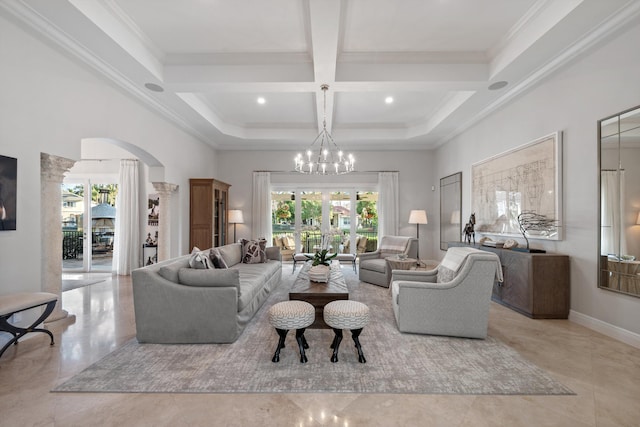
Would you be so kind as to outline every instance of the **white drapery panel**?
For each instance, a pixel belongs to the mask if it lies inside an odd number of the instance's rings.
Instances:
[[[398,211],[398,172],[380,172],[378,179],[379,186],[378,205],[378,241],[380,241],[382,236],[389,235],[398,235],[398,220],[399,216]]]
[[[627,253],[624,225],[625,181],[624,171],[601,171],[601,254],[605,255],[614,254],[619,257]]]
[[[252,217],[252,238],[265,238],[270,247],[272,240],[271,207],[271,197],[270,172],[253,172],[253,194]]]
[[[116,231],[114,239],[114,256],[113,260],[117,274],[122,275],[129,275],[133,269],[139,267],[140,235],[140,213],[138,196],[139,186],[138,160],[121,160],[120,165],[118,187],[118,193],[116,199]]]

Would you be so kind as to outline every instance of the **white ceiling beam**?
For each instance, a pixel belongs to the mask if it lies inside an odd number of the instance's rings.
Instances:
[[[123,15],[118,8],[114,8],[115,3],[109,1],[108,6],[100,2],[81,0],[69,0],[70,3],[83,14],[133,58],[155,77],[159,80],[163,79],[163,68],[159,51],[149,46],[150,42],[142,38],[140,34],[133,31],[131,25],[128,25],[123,19]]]
[[[313,67],[308,63],[303,64],[276,64],[244,65],[169,65],[164,68],[164,82],[168,84],[210,83],[233,82],[237,83],[260,82],[310,82],[313,77]]]
[[[431,64],[377,63],[339,63],[336,80],[341,82],[356,81],[414,81],[418,82],[439,81],[464,81],[487,82],[489,78],[489,64]]]
[[[491,76],[495,76],[506,68],[520,56],[541,39],[553,28],[570,15],[584,0],[538,0],[536,4],[521,19],[507,35],[503,39],[498,45],[491,49],[489,53],[492,58],[491,63]]]
[[[331,85],[335,80],[340,22],[341,0],[310,0],[309,4],[312,50],[314,73],[314,79],[317,85],[316,98],[318,131],[322,131],[322,125],[325,115],[323,111],[324,99],[320,85],[329,83],[330,87],[326,94],[326,126],[330,133],[331,131],[334,105]]]

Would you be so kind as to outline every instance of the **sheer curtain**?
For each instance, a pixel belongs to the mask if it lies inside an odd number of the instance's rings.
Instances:
[[[378,206],[378,233],[379,241],[382,236],[389,235],[398,235],[398,229],[398,172],[380,172],[378,181],[379,185]]]
[[[265,238],[270,247],[272,240],[271,207],[271,199],[270,176],[270,172],[253,172],[253,194],[252,217],[252,234],[254,238]]]
[[[601,252],[603,255],[614,254],[618,257],[627,253],[624,225],[625,182],[624,171],[620,171],[618,176],[618,171],[603,171],[601,173],[601,216],[602,220],[601,229]]]
[[[122,275],[129,275],[131,271],[139,266],[140,236],[140,220],[138,194],[139,189],[138,184],[139,180],[138,175],[138,160],[120,160],[120,166],[118,188],[118,193],[116,199],[116,231],[114,241],[114,263],[117,274]]]

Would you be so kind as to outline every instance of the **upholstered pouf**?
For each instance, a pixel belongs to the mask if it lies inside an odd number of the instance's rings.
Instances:
[[[305,328],[311,325],[315,319],[315,309],[313,305],[304,301],[284,301],[275,304],[270,308],[268,314],[270,323],[276,330],[279,336],[279,342],[271,362],[279,362],[279,358],[280,350],[285,347],[285,339],[289,330],[296,329],[296,340],[298,344],[300,352],[300,363],[307,363],[305,351],[309,347],[304,336]]]
[[[351,330],[353,340],[358,353],[360,363],[366,363],[359,340],[359,336],[364,326],[368,323],[369,317],[369,308],[363,303],[351,300],[339,300],[328,303],[324,308],[323,315],[325,323],[334,329],[335,336],[331,346],[333,353],[331,359],[334,363],[338,361],[338,350],[342,337],[342,329],[347,329]]]

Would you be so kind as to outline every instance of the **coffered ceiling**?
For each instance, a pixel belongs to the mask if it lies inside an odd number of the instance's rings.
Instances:
[[[314,139],[326,118],[327,127],[340,146],[349,150],[380,149],[430,149],[445,142],[620,29],[640,16],[640,1],[631,0],[165,0],[1,0],[0,9],[12,19],[24,22],[35,32],[62,47],[131,94],[206,143],[220,149],[291,149]],[[325,114],[321,84],[328,84]],[[506,87],[490,91],[492,84],[505,81]],[[158,93],[145,87],[150,82],[164,90]]]

